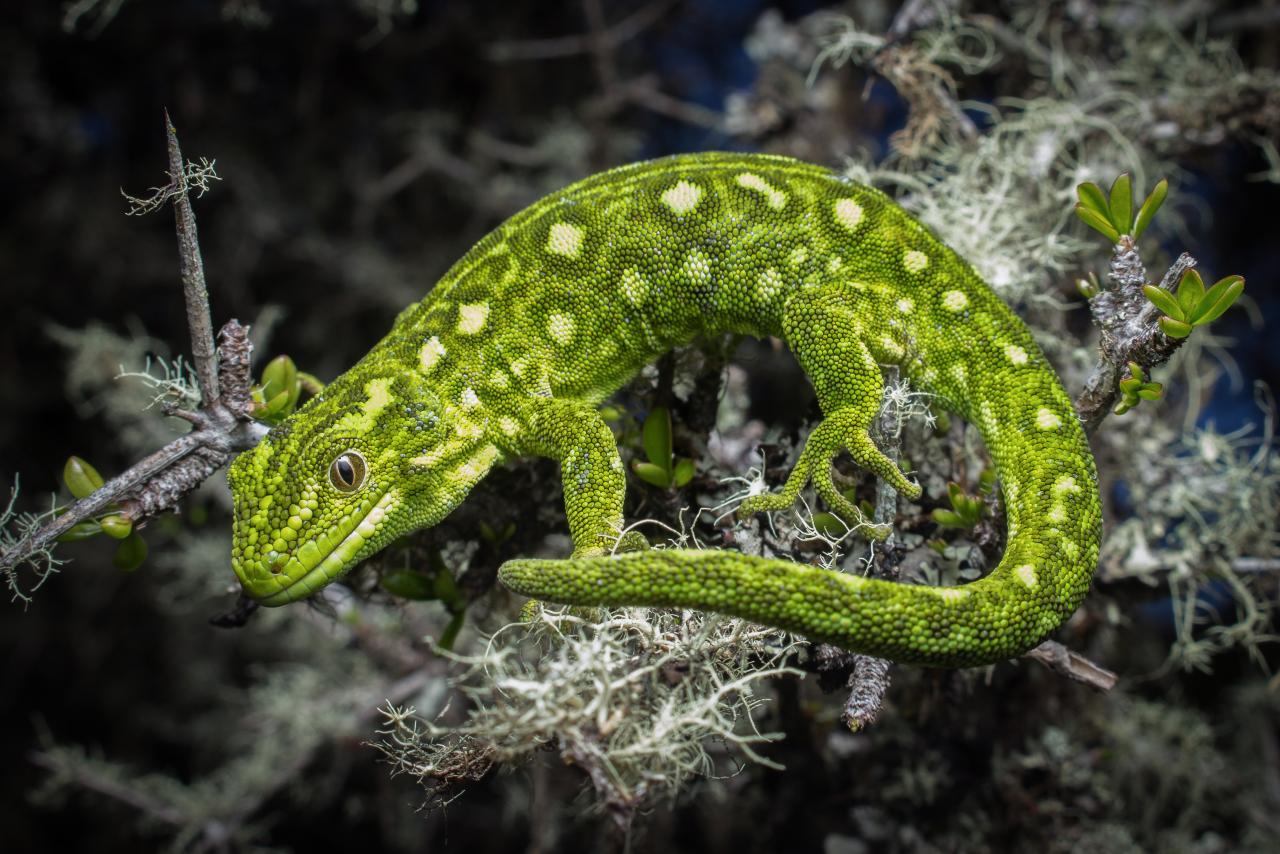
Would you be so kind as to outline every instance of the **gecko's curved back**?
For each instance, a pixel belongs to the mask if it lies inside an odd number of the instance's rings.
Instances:
[[[1101,512],[1094,461],[1070,400],[1024,324],[960,257],[879,192],[851,184],[815,167],[783,159],[741,158],[725,163],[730,176],[748,167],[763,192],[800,193],[829,241],[845,241],[839,256],[847,259],[826,282],[846,296],[858,336],[880,363],[897,362],[914,385],[932,394],[977,427],[994,460],[1008,522],[1007,547],[996,569],[974,583],[951,587],[914,586],[839,573],[789,562],[718,551],[661,550],[565,561],[515,560],[503,566],[499,578],[522,594],[575,604],[638,604],[700,608],[737,615],[850,649],[900,661],[939,665],[973,665],[1009,658],[1035,645],[1072,614],[1086,594],[1097,563],[1101,532]],[[764,325],[780,328],[781,310]],[[748,323],[723,322],[723,328],[751,327]],[[842,235],[841,227],[853,224],[862,230]]]

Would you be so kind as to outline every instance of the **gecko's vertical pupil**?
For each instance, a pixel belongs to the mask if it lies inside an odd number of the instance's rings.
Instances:
[[[365,480],[366,470],[364,458],[358,452],[349,450],[342,453],[334,460],[329,469],[329,476],[331,484],[341,492],[353,492],[360,488]]]

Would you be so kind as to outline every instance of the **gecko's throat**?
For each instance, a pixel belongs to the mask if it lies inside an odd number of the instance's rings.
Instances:
[[[375,539],[384,519],[395,503],[393,491],[372,493],[341,522],[318,536],[299,543],[290,551],[267,550],[259,557],[233,559],[233,568],[247,594],[263,606],[280,606],[309,596],[347,572],[360,558],[376,549]]]

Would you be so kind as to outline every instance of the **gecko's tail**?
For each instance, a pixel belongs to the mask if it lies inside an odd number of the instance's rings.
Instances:
[[[498,579],[516,592],[546,600],[577,605],[636,605],[706,609],[785,629],[815,640],[900,662],[939,666],[974,666],[1012,658],[1036,645],[1070,616],[1084,598],[1097,561],[1100,538],[1100,507],[1093,463],[1084,434],[1075,418],[1053,414],[1070,403],[1051,374],[1044,407],[1032,403],[1024,414],[1004,412],[999,422],[984,404],[969,414],[983,433],[1000,473],[1008,520],[1008,546],[998,566],[989,575],[966,585],[947,587],[918,586],[851,575],[779,559],[760,558],[719,550],[653,550],[620,555],[560,560],[516,559],[501,566]],[[1019,396],[1023,402],[1031,397],[1024,386]]]

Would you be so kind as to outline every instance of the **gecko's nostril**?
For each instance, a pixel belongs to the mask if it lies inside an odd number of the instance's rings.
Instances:
[[[281,573],[284,567],[288,563],[289,556],[285,554],[281,554],[273,560],[270,566],[270,571],[273,575],[277,575]]]

